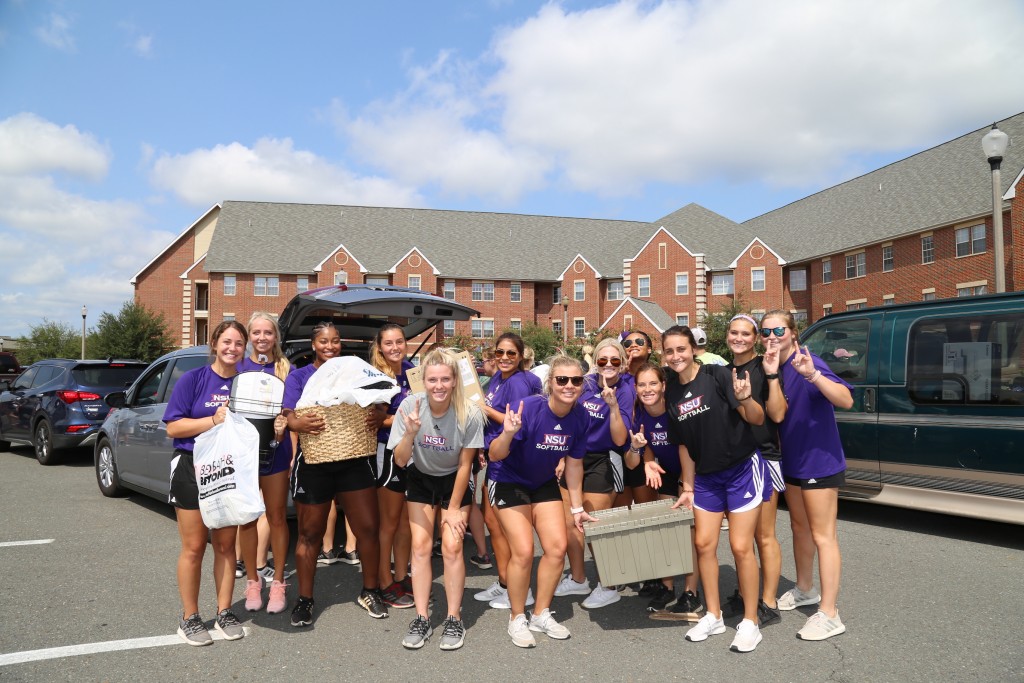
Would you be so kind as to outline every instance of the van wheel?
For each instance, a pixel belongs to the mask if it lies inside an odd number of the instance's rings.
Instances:
[[[57,464],[59,458],[57,456],[54,449],[52,439],[52,429],[48,421],[44,418],[37,423],[33,434],[33,444],[36,457],[39,463],[45,466],[51,466]]]
[[[98,486],[102,494],[107,497],[117,497],[125,494],[125,489],[121,486],[112,448],[108,439],[104,437],[98,442],[95,452],[95,468]]]

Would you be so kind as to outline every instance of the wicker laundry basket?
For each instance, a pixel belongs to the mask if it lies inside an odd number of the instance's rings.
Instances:
[[[366,419],[370,409],[361,407],[355,404],[342,404],[333,406],[316,406],[295,410],[296,415],[300,417],[310,413],[322,415],[326,426],[319,434],[299,433],[299,442],[306,462],[312,464],[340,461],[373,455],[377,452],[376,431],[367,429]]]

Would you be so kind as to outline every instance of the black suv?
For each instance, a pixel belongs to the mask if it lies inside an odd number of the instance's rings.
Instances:
[[[57,464],[60,450],[88,445],[94,442],[99,428],[110,409],[103,399],[108,393],[121,390],[130,385],[148,365],[139,360],[86,360],[48,359],[29,365],[13,383],[3,382],[0,387],[0,450],[10,449],[11,443],[33,445],[38,462],[44,465]]]

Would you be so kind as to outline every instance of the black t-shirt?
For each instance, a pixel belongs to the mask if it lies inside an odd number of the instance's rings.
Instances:
[[[667,414],[672,418],[669,422],[669,439],[674,443],[686,446],[699,474],[708,474],[729,469],[750,456],[758,446],[758,440],[737,411],[739,404],[733,391],[731,371],[724,366],[710,365],[701,367],[694,379],[686,384],[681,384],[677,375],[673,374],[666,390]]]
[[[726,367],[730,369],[735,368],[740,376],[745,372],[749,375],[752,396],[761,406],[766,411],[763,425],[749,425],[759,443],[759,451],[764,458],[777,461],[781,459],[781,453],[778,443],[778,427],[767,415],[766,407],[769,395],[769,386],[763,367],[763,357],[757,356],[741,366],[736,366],[731,363]],[[778,381],[781,381],[781,374]]]

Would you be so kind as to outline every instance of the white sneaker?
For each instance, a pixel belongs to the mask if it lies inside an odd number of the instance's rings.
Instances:
[[[523,648],[531,648],[536,646],[536,641],[529,628],[525,614],[521,614],[510,620],[507,631],[513,642],[517,646]]]
[[[692,642],[700,642],[705,640],[711,635],[716,635],[724,633],[726,629],[724,622],[721,615],[716,616],[708,612],[698,621],[696,625],[690,628],[685,635],[685,639]]]
[[[730,646],[730,651],[744,653],[753,651],[762,640],[762,636],[756,623],[747,619],[743,619],[738,625],[736,631],[736,635]]]
[[[603,607],[619,601],[621,597],[617,590],[613,588],[604,588],[599,581],[590,594],[582,603],[583,608],[594,609]]]
[[[495,581],[486,589],[475,594],[474,599],[479,601],[488,602],[500,596],[506,595],[507,591],[505,588],[502,588],[499,582]]]
[[[502,595],[500,595],[489,601],[489,605],[491,608],[502,609],[511,609],[510,600],[507,591],[504,591]],[[525,604],[528,607],[533,605],[535,601],[532,591],[532,589],[528,589],[528,593]]]
[[[823,611],[819,610],[809,618],[802,629],[797,633],[797,637],[802,640],[813,641],[820,641],[846,632],[846,627],[842,622],[837,611],[835,617],[829,618]]]
[[[778,598],[777,605],[779,610],[784,611],[789,611],[798,607],[816,604],[820,602],[820,595],[812,589],[808,592],[803,591],[797,587],[794,587]]]
[[[555,588],[554,596],[561,597],[572,595],[589,595],[591,591],[589,582],[585,579],[581,582],[576,582],[572,577],[571,573],[567,573]]]
[[[553,617],[550,609],[546,609],[539,614],[533,614],[530,619],[529,624],[529,630],[534,632],[545,633],[551,638],[559,640],[569,639],[570,633],[568,628],[558,623]]]

